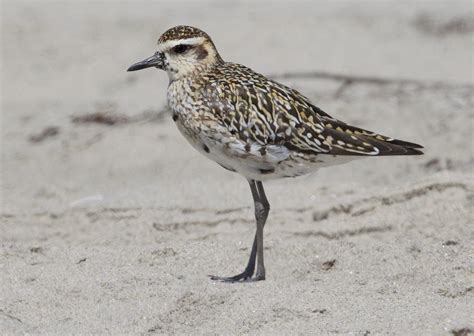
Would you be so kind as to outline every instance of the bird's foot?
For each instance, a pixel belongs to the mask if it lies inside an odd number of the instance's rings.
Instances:
[[[229,283],[240,282],[246,281],[250,280],[253,274],[253,271],[247,270],[245,270],[245,271],[241,273],[234,276],[227,277],[223,277],[210,275],[209,276],[211,280]]]
[[[261,273],[257,271],[257,273],[253,279],[251,280],[256,281],[260,281],[265,280],[265,272]]]

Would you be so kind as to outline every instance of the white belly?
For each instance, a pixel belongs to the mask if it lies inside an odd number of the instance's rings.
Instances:
[[[259,181],[288,177],[294,177],[308,174],[315,171],[320,168],[345,163],[361,157],[355,156],[337,156],[325,154],[313,155],[309,155],[292,152],[282,145],[270,145],[262,146],[258,144],[254,144],[246,147],[244,142],[227,139],[218,139],[206,137],[204,133],[196,134],[191,132],[178,121],[177,126],[180,131],[192,146],[202,154],[227,169],[239,173],[248,179],[261,180]]]

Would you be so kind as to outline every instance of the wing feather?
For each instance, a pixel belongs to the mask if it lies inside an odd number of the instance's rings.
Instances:
[[[209,95],[210,106],[218,109],[217,113],[221,121],[235,137],[250,145],[257,142],[260,146],[277,145],[282,145],[290,150],[308,154],[357,155],[373,156],[378,155],[418,155],[423,154],[419,149],[424,148],[417,144],[392,138],[354,126],[349,125],[331,116],[311,103],[308,98],[297,91],[254,72],[250,69],[234,63],[227,63],[229,72],[233,72],[234,76],[213,83]]]

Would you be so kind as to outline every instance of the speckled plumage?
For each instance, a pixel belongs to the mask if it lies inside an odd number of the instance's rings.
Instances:
[[[308,173],[320,167],[346,162],[357,157],[383,155],[397,155],[420,154],[418,145],[393,139],[346,124],[330,116],[314,105],[304,96],[295,90],[267,78],[242,65],[225,62],[219,60],[199,67],[194,74],[171,82],[168,91],[168,103],[177,117],[176,123],[183,134],[196,149],[228,169],[236,171],[249,178],[260,180],[283,177],[292,177]]]
[[[263,229],[269,210],[269,204],[264,193],[262,181],[273,178],[293,177],[309,173],[321,167],[342,163],[356,158],[387,155],[421,155],[420,145],[394,139],[347,124],[332,117],[311,103],[309,99],[295,90],[265,77],[242,65],[223,61],[210,37],[199,29],[187,26],[178,26],[167,31],[159,38],[157,51],[155,55],[130,67],[130,72],[153,66],[165,70],[170,78],[167,97],[177,127],[187,140],[199,151],[225,168],[245,176],[249,182],[254,201],[257,229],[248,265],[244,272],[232,277],[212,277],[213,279],[232,282],[247,279],[253,276],[256,258],[258,262],[256,280],[265,280],[265,270],[263,262]]]
[[[190,38],[199,37],[203,37],[210,40],[209,35],[203,31],[195,27],[187,26],[181,25],[183,26],[177,26],[169,29],[160,36],[158,40],[158,44],[168,41],[172,41]]]

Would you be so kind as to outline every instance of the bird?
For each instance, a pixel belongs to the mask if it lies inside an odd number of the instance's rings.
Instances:
[[[266,180],[294,177],[311,173],[322,167],[327,167],[365,157],[403,155],[421,155],[423,146],[389,137],[348,124],[329,115],[296,90],[268,78],[243,65],[224,61],[210,36],[202,30],[191,26],[181,25],[168,29],[158,39],[156,51],[152,56],[130,66],[127,71],[134,71],[150,68],[164,70],[168,76],[167,102],[174,122],[180,132],[195,149],[227,170],[238,173],[247,179],[253,199],[256,228],[249,259],[244,271],[233,276],[209,276],[212,280],[233,283],[265,280],[266,275],[264,260],[263,230],[270,211],[270,205],[262,184]]]

